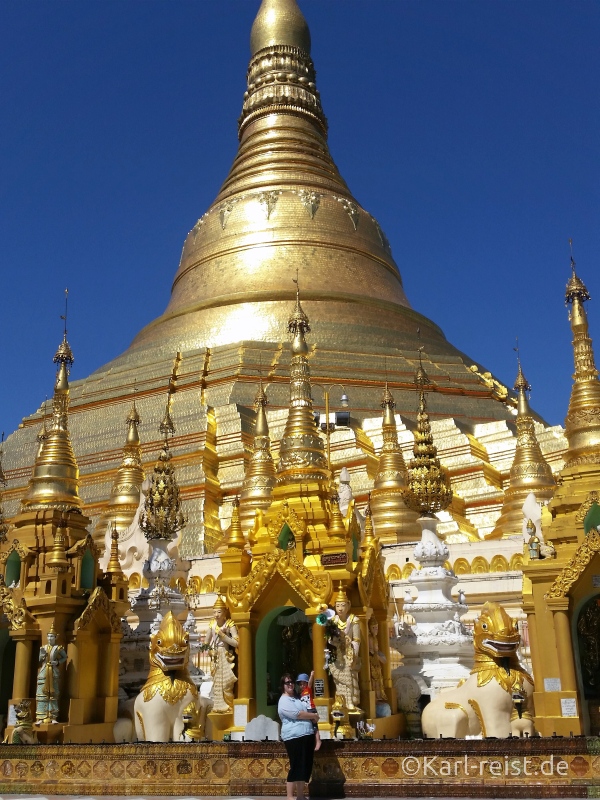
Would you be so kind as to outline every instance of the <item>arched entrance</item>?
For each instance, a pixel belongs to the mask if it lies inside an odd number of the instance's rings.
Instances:
[[[581,695],[588,708],[589,720],[589,735],[595,736],[600,735],[600,594],[592,597],[583,604],[578,615],[576,626],[578,665],[582,691]]]
[[[311,627],[302,610],[292,606],[280,606],[271,610],[264,616],[257,629],[255,647],[256,713],[265,715],[274,719],[277,717],[277,705],[280,695],[279,681],[283,672],[289,672],[295,676],[301,672],[310,672],[312,668],[312,644],[310,634]]]

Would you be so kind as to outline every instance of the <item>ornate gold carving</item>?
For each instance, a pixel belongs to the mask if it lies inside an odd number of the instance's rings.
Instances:
[[[92,593],[90,597],[87,605],[80,617],[74,621],[74,632],[85,629],[92,621],[98,612],[102,611],[108,620],[113,633],[121,633],[122,629],[120,617],[115,613],[113,605],[104,591],[101,587],[97,587]]]
[[[592,529],[588,534],[569,562],[561,571],[554,581],[548,592],[544,596],[546,600],[563,598],[567,597],[571,589],[578,580],[596,553],[600,552],[600,532]]]
[[[461,710],[468,718],[468,713],[462,704],[454,702],[446,702],[444,706],[445,708],[450,710],[453,709],[457,709]]]
[[[266,553],[253,567],[250,573],[241,584],[230,584],[227,591],[228,605],[235,610],[246,611],[251,608],[274,573],[278,572],[298,594],[306,600],[308,605],[315,606],[325,603],[330,596],[332,587],[330,575],[326,574],[322,577],[316,577],[311,571],[298,561],[293,550],[276,550]]]
[[[169,611],[162,620],[158,631],[151,636],[150,645],[150,662],[151,668],[147,679],[142,689],[144,701],[149,702],[158,692],[167,703],[172,705],[183,699],[188,691],[196,698],[198,691],[192,681],[188,671],[189,647],[189,636],[179,621]],[[164,668],[165,663],[169,663],[169,669]]]
[[[478,720],[480,725],[483,738],[487,737],[484,719],[478,702],[474,699],[471,698],[467,701],[472,708]]]
[[[340,197],[335,198],[338,200],[348,215],[351,221],[355,231],[356,231],[358,226],[359,220],[359,208],[357,204],[351,201],[346,198]]]
[[[577,522],[583,522],[592,505],[595,503],[600,505],[600,492],[596,491],[591,491],[576,513],[575,518]]]
[[[417,428],[415,432],[414,453],[414,459],[410,462],[408,470],[408,487],[405,493],[405,501],[408,507],[421,514],[432,514],[440,510],[446,509],[451,503],[453,494],[447,474],[437,455],[437,449],[434,444],[426,404],[424,385],[430,381],[421,363],[415,376],[415,381],[419,394],[419,404],[417,416]]]
[[[298,195],[302,204],[306,209],[311,219],[314,219],[316,213],[319,207],[322,195],[320,193],[310,190],[302,189],[298,191]]]
[[[4,577],[0,575],[0,605],[4,614],[7,618],[12,630],[24,629],[24,628],[37,630],[39,627],[36,620],[26,606],[26,601],[17,590],[13,590],[5,586]]]
[[[268,191],[266,192],[262,192],[258,194],[258,200],[265,212],[267,220],[269,219],[276,206],[278,198],[281,193],[280,191]]]

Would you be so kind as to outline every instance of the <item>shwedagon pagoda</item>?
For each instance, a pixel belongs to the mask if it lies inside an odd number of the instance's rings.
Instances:
[[[565,265],[566,295],[576,370],[564,428],[545,426],[530,408],[526,365],[517,364],[515,387],[507,387],[449,343],[436,323],[410,306],[385,232],[350,192],[328,151],[326,120],[310,55],[310,31],[296,0],[263,0],[252,28],[247,90],[242,99],[238,154],[215,200],[187,235],[168,305],[118,357],[83,380],[68,381],[77,342],[59,341],[53,399],[28,416],[3,444],[0,491],[0,709],[9,743],[52,743],[248,741],[259,719],[261,738],[275,730],[278,680],[283,671],[312,672],[323,740],[600,735],[600,387],[585,309],[590,297],[575,261]]]

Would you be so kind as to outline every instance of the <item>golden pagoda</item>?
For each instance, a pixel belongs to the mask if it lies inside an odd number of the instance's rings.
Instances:
[[[383,444],[379,460],[378,469],[370,499],[370,506],[379,537],[383,543],[402,541],[414,541],[420,534],[420,528],[416,522],[417,514],[408,508],[404,500],[406,485],[407,471],[399,441],[394,410],[396,405],[386,382],[381,405],[383,409]]]
[[[518,373],[513,389],[518,393],[518,400],[516,424],[517,430],[517,442],[514,460],[510,470],[509,485],[505,492],[502,512],[493,531],[487,538],[519,535],[523,534],[523,505],[528,495],[533,492],[538,503],[546,503],[552,498],[556,485],[552,471],[541,450],[535,431],[535,424],[526,393],[532,389],[523,374],[519,358]]]
[[[239,514],[242,526],[246,530],[253,525],[257,510],[265,510],[270,506],[272,498],[272,491],[275,484],[275,467],[272,455],[266,409],[268,402],[267,397],[264,391],[261,378],[258,391],[254,403],[256,418],[254,430],[253,451],[245,476],[239,503],[240,509]]]
[[[112,488],[107,506],[94,530],[94,539],[99,545],[103,542],[106,529],[111,523],[120,531],[124,531],[131,524],[140,502],[140,491],[145,475],[142,465],[142,459],[139,433],[140,417],[134,400],[126,419],[127,431],[126,439],[123,449],[122,461]]]
[[[332,734],[333,680],[326,674],[324,625],[318,620],[326,606],[336,604],[335,585],[352,606],[361,638],[360,707],[381,735],[396,736],[404,729],[404,718],[397,713],[391,678],[387,626],[389,591],[383,568],[381,545],[372,524],[369,510],[363,543],[356,517],[344,521],[331,480],[323,440],[315,425],[312,408],[309,348],[305,336],[311,329],[308,318],[302,307],[297,283],[295,306],[286,326],[292,338],[289,385],[290,397],[271,504],[256,514],[254,526],[246,542],[241,528],[238,501],[234,501],[231,523],[220,558],[222,566],[216,589],[224,598],[239,636],[237,690],[233,713],[210,713],[214,738],[227,734],[239,737],[247,721],[258,714],[274,716],[276,705],[267,690],[268,682],[274,685],[282,671],[291,636],[297,638],[295,666],[313,670],[321,686],[316,702],[323,712],[319,726],[327,738]],[[374,615],[383,629],[380,645],[385,658],[384,683],[392,715],[376,720],[376,694],[372,686],[367,650],[368,637],[367,622]],[[286,616],[293,617],[294,630],[286,629]],[[246,548],[250,544],[251,559]]]
[[[71,410],[77,417],[74,445],[87,454],[80,478],[81,501],[97,527],[98,542],[118,509],[124,526],[138,491],[117,495],[115,476],[124,460],[119,428],[122,409],[136,386],[138,406],[143,415],[158,416],[160,391],[173,372],[169,353],[178,350],[175,387],[181,423],[177,444],[182,496],[190,500],[190,520],[182,536],[181,551],[189,559],[214,550],[221,540],[220,508],[233,494],[241,496],[241,520],[245,529],[251,517],[246,473],[253,418],[244,410],[252,406],[256,373],[261,364],[267,369],[271,417],[287,407],[286,344],[282,341],[294,292],[290,278],[297,274],[302,285],[302,305],[317,333],[307,355],[315,382],[327,385],[341,381],[352,394],[351,442],[342,446],[338,433],[333,434],[332,463],[317,469],[340,471],[352,449],[353,474],[360,474],[359,505],[366,501],[378,455],[363,425],[379,412],[379,391],[387,373],[399,414],[413,419],[412,386],[417,341],[422,343],[430,381],[429,398],[431,413],[469,427],[510,421],[512,396],[499,382],[450,344],[435,323],[410,308],[388,240],[376,219],[353,196],[334,163],[327,144],[327,126],[311,57],[309,28],[295,0],[263,0],[252,28],[249,66],[239,125],[239,152],[214,202],[187,234],[167,309],[139,333],[123,354],[71,386]],[[6,441],[11,489],[8,514],[23,492],[23,470],[44,414],[39,409]],[[385,480],[374,495],[374,513],[377,520],[383,489],[397,517],[399,491]],[[485,480],[493,469],[485,462],[485,447],[475,446],[474,457]],[[464,515],[480,514],[481,502],[474,484]],[[385,522],[408,537],[410,517]],[[281,430],[270,421],[273,453],[276,457]],[[500,488],[489,496],[490,509],[500,506]],[[145,442],[148,451],[161,447],[159,440]],[[509,440],[513,434],[506,426],[503,435]],[[324,408],[320,396],[314,408]],[[105,432],[99,444],[98,430]]]
[[[566,422],[567,450],[565,467],[560,471],[554,496],[542,514],[543,535],[546,543],[552,542],[556,555],[541,559],[533,548],[524,565],[523,607],[528,616],[535,684],[536,729],[543,735],[581,733],[600,734],[600,693],[597,688],[593,664],[597,646],[588,634],[600,621],[597,576],[600,572],[600,535],[595,526],[587,523],[589,513],[597,508],[600,500],[600,387],[584,304],[591,297],[577,273],[571,256],[572,274],[566,288],[566,304],[571,306],[569,317],[573,336],[575,374]]]
[[[405,495],[406,505],[420,516],[432,516],[437,512],[447,509],[453,498],[453,494],[446,471],[441,465],[434,442],[427,408],[424,387],[430,381],[421,363],[414,376],[419,398],[414,446],[414,457],[409,464],[407,484]]]
[[[128,606],[126,580],[113,563],[113,575],[103,576],[98,567],[98,550],[88,530],[90,519],[82,514],[79,493],[79,471],[69,435],[69,369],[73,362],[73,355],[67,340],[66,321],[64,336],[54,358],[58,368],[52,404],[52,422],[39,439],[39,445],[28,490],[22,499],[20,511],[12,519],[11,541],[0,542],[0,567],[3,579],[0,588],[0,601],[14,652],[11,704],[26,700],[32,705],[36,703],[37,654],[51,632],[65,649],[69,663],[68,671],[61,676],[57,699],[57,720],[38,716],[36,731],[39,742],[110,740],[117,712],[119,645],[122,636],[120,615]],[[5,651],[1,669],[9,667]],[[4,686],[9,676],[3,674],[0,678]]]

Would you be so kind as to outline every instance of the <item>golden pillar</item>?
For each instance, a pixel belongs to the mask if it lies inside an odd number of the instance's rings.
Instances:
[[[16,703],[21,700],[30,697],[32,655],[33,639],[24,637],[16,639],[16,644],[15,663],[13,685],[13,696],[12,701]]]
[[[361,696],[361,706],[366,713],[367,718],[371,719],[375,717],[375,694],[371,687],[370,668],[368,641],[369,637],[368,622],[366,615],[363,613],[358,616],[361,634],[361,641],[359,654],[361,661],[359,677]]]
[[[568,611],[561,609],[553,610],[553,616],[557,647],[558,662],[561,682],[561,688],[563,692],[574,692],[577,690],[576,685],[576,680],[575,669]]]
[[[253,686],[253,660],[252,633],[250,623],[250,613],[244,614],[234,614],[232,618],[238,630],[238,699],[244,699],[248,701],[254,697]]]
[[[537,686],[539,692],[542,688],[538,685],[542,680],[543,671],[541,663],[535,615],[533,610],[527,612],[527,617],[530,653],[532,663],[534,682]]]
[[[325,669],[325,650],[326,646],[325,633],[325,627],[313,621],[312,629],[313,666],[315,680],[322,680],[324,688],[323,699],[329,699],[329,691],[328,676]]]

